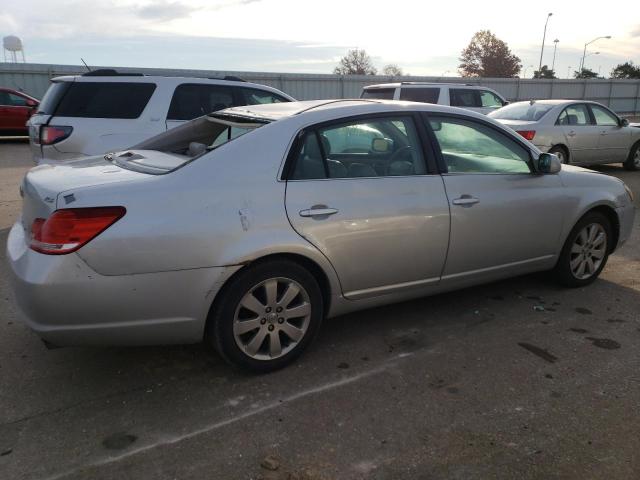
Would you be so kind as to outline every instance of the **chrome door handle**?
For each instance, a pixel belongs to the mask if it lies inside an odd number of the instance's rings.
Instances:
[[[575,136],[576,134],[576,132],[574,131],[570,131],[567,135],[571,137]]]
[[[316,208],[304,209],[299,211],[299,215],[303,217],[327,216],[339,213],[337,209],[325,207],[326,208]]]
[[[607,132],[606,131],[602,131],[600,134],[600,135],[605,136],[607,135]]]
[[[477,198],[473,197],[469,195],[464,195],[459,198],[453,200],[452,202],[454,205],[465,206],[471,206],[480,202],[481,201]]]

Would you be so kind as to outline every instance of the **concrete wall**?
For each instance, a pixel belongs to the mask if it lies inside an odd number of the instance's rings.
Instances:
[[[96,68],[115,68],[123,72],[139,72],[150,75],[201,77],[223,77],[227,75],[234,75],[249,81],[273,86],[301,100],[331,98],[350,98],[359,97],[362,87],[366,85],[394,81],[432,81],[480,84],[493,88],[511,101],[521,100],[555,98],[586,99],[601,102],[619,113],[631,114],[640,112],[640,80],[545,80],[490,78],[474,79],[455,77],[428,77],[346,76],[315,74],[248,72],[238,72],[211,70],[188,70],[112,67],[92,67]],[[0,63],[0,86],[19,88],[40,99],[48,88],[49,78],[87,72],[84,66],[41,64]]]

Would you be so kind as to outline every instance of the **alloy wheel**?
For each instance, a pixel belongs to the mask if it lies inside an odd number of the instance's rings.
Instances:
[[[591,223],[583,228],[576,237],[570,251],[570,269],[575,278],[582,280],[587,279],[594,275],[600,267],[606,255],[607,247],[607,235],[603,226],[598,223]]]
[[[291,279],[281,277],[267,279],[250,288],[241,299],[236,309],[233,324],[233,334],[237,345],[246,355],[256,360],[272,360],[283,356],[295,348],[305,335],[309,326],[311,315],[311,304],[309,295],[299,283]]]

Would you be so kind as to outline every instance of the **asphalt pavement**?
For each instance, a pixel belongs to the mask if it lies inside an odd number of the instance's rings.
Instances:
[[[0,140],[0,423],[0,479],[292,479],[640,479],[640,217],[636,222],[631,240],[611,258],[600,279],[588,288],[569,290],[559,287],[545,274],[532,275],[348,315],[326,321],[316,344],[292,367],[261,377],[234,370],[201,345],[133,348],[66,348],[49,350],[23,325],[8,284],[4,247],[9,229],[20,211],[18,183],[31,164],[26,142]],[[640,202],[640,172],[627,172],[616,164],[598,170],[625,180]]]

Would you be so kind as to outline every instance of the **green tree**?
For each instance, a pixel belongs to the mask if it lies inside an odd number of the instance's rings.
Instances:
[[[584,68],[580,71],[574,71],[574,78],[579,79],[589,79],[598,78],[598,74],[594,71],[591,70],[587,68]]]
[[[515,77],[521,68],[520,58],[512,54],[507,44],[498,38],[489,30],[482,30],[474,34],[470,43],[461,53],[459,69],[460,74],[464,77]]]
[[[633,61],[629,61],[622,64],[617,65],[611,72],[611,78],[624,79],[640,79],[640,66],[634,65]]]
[[[377,71],[373,64],[371,57],[367,54],[365,50],[358,49],[348,50],[348,54],[344,56],[334,70],[334,74],[343,75],[375,75]]]
[[[384,75],[393,76],[402,76],[403,72],[401,68],[396,64],[388,64],[383,68],[382,72]]]
[[[534,73],[533,78],[540,79],[538,78],[545,79],[553,79],[557,78],[554,70],[549,69],[547,65],[543,65],[539,71],[538,70],[534,71]]]

